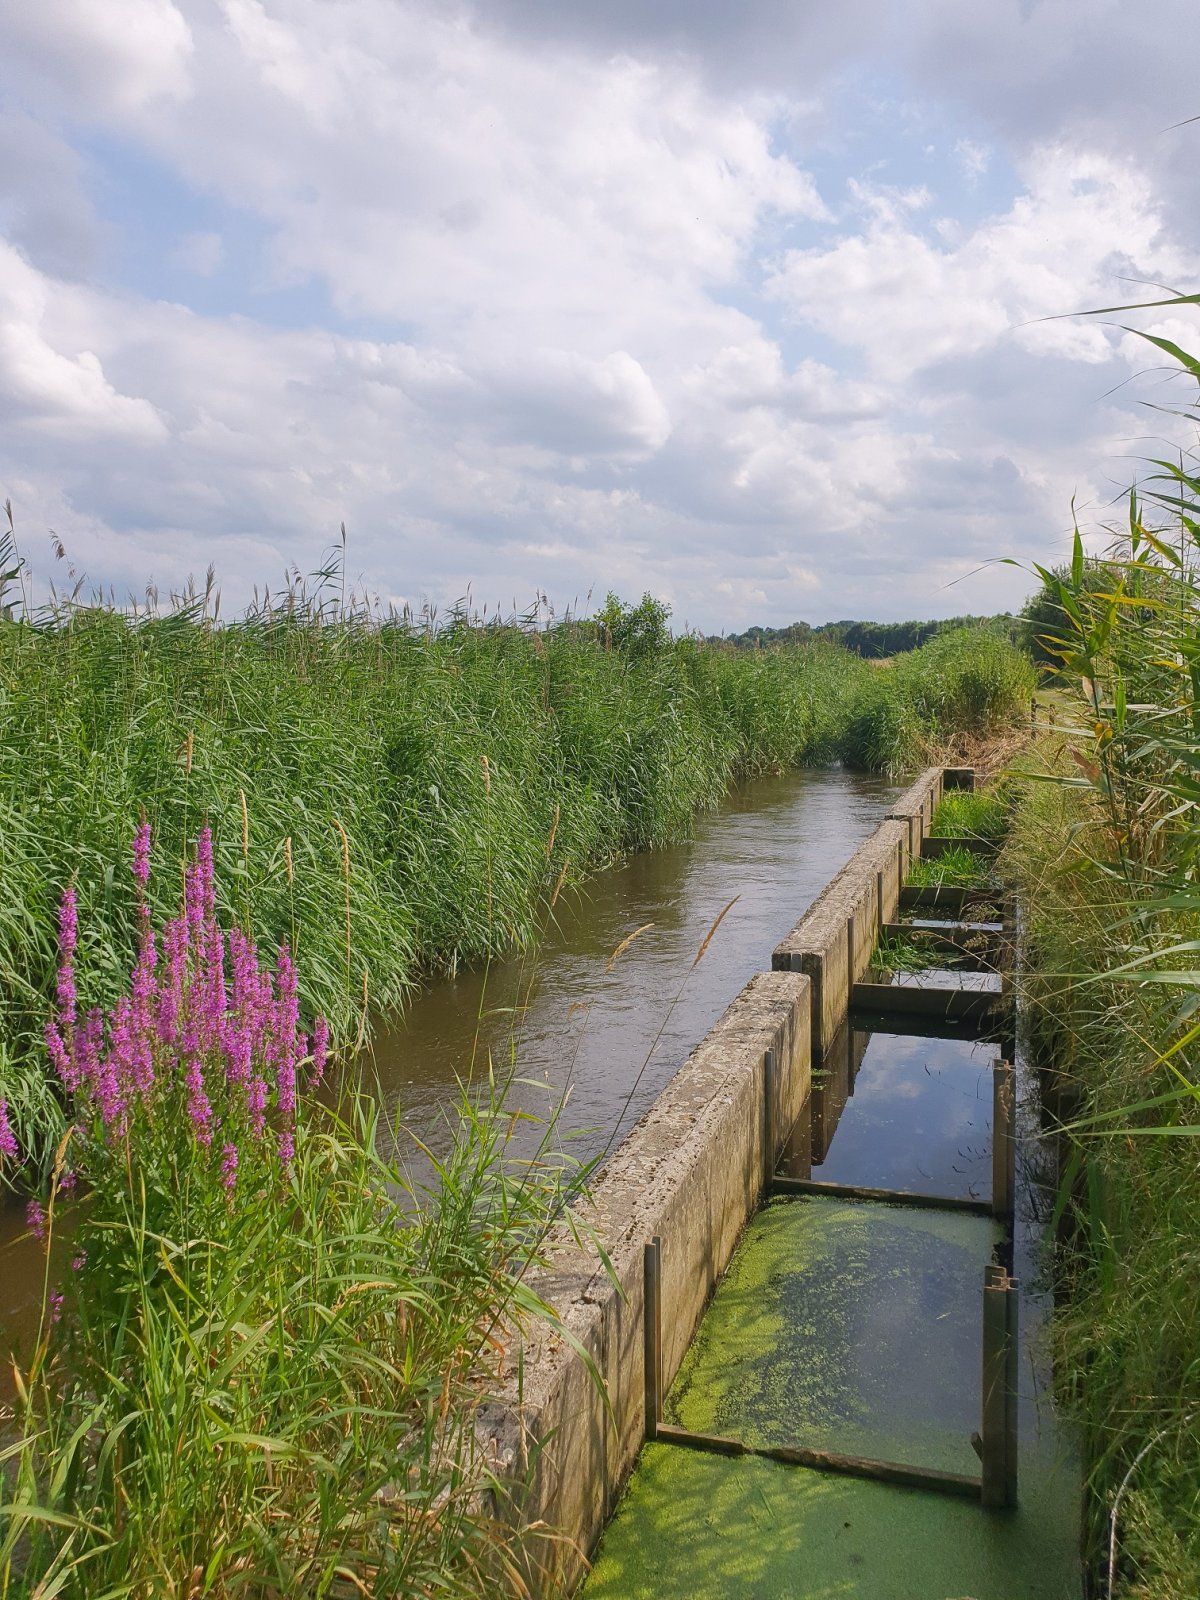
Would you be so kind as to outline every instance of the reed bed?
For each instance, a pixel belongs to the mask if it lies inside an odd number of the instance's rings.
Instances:
[[[1064,1131],[1062,1290],[1055,1325],[1057,1371],[1064,1396],[1081,1422],[1087,1449],[1090,1591],[1108,1600],[1190,1600],[1200,1592],[1200,1149],[1200,1027],[1196,1012],[1200,915],[1197,761],[1200,742],[1200,477],[1187,458],[1160,462],[1143,491],[1129,495],[1128,522],[1103,561],[1089,562],[1077,537],[1072,563],[1060,572],[1039,571],[1044,587],[1033,608],[1043,652],[1062,683],[1056,729],[1042,737],[1026,774],[1003,870],[1024,888],[1033,975],[1026,980],[1027,1013]],[[1162,346],[1195,379],[1200,366],[1174,347]]]
[[[422,977],[535,941],[557,894],[615,857],[678,839],[742,777],[830,761],[896,769],[919,760],[923,739],[1014,719],[1026,708],[1028,662],[991,633],[947,634],[884,671],[828,645],[750,652],[671,635],[663,606],[610,601],[594,619],[412,618],[343,599],[332,569],[310,591],[299,583],[232,623],[218,623],[212,591],[146,615],[75,601],[36,614],[14,600],[12,547],[0,553],[10,588],[0,599],[0,830],[0,1093],[28,1159],[45,1165],[63,1122],[47,1084],[41,1040],[55,969],[55,907],[66,884],[76,885],[81,917],[80,982],[92,1002],[112,1003],[135,948],[135,901],[121,868],[137,818],[145,814],[178,874],[200,823],[212,826],[221,915],[239,918],[264,951],[289,942],[305,1007],[327,1016],[336,1042],[362,1040],[376,1015],[395,1012]],[[164,916],[176,884],[164,873],[151,910]]]

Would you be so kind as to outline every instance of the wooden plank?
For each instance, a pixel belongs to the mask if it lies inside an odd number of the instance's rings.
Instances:
[[[959,916],[969,907],[982,904],[996,906],[1002,913],[1002,920],[1010,920],[1004,914],[1005,898],[999,890],[974,887],[968,888],[952,885],[906,886],[901,889],[900,904],[902,909],[930,908],[939,910],[951,915]]]
[[[852,1199],[886,1204],[965,1212],[990,1217],[993,1213],[992,1201],[944,1195],[929,1195],[916,1192],[830,1182],[820,1180],[791,1178],[776,1174],[770,1187],[773,1193]]]
[[[645,1381],[645,1436],[648,1441],[657,1438],[662,1415],[661,1286],[661,1238],[656,1236],[644,1246],[644,1305],[643,1309]]]
[[[1009,1218],[1013,1215],[1015,1186],[1015,1076],[1011,1063],[1001,1060],[996,1062],[993,1073],[992,1187],[994,1212],[997,1217]]]
[[[990,1263],[985,1269],[983,1299],[982,1382],[982,1421],[980,1433],[981,1481],[981,1502],[988,1508],[1010,1507],[1016,1504],[1017,1480],[1016,1435],[1016,1323],[1017,1285],[1002,1266]]]
[[[849,1014],[852,1027],[861,1032],[890,1034],[895,1036],[969,1040],[996,1038],[998,1044],[1006,1040],[1011,1033],[1011,1010],[988,1019],[989,1025],[984,1027],[977,1021],[898,1011],[885,1011],[878,1008],[855,1008]]]
[[[949,1020],[978,1023],[989,1018],[1009,1005],[1012,998],[1007,986],[997,991],[981,991],[950,987],[938,988],[921,988],[916,986],[858,983],[851,986],[850,1008],[886,1014],[893,1012],[935,1016]]]
[[[962,838],[929,834],[922,840],[921,853],[924,858],[936,859],[953,850],[966,849],[982,857],[993,858],[998,854],[1001,847],[1001,841],[978,837]]]
[[[919,945],[935,951],[958,955],[979,964],[974,970],[994,970],[1009,947],[999,930],[979,930],[965,926],[930,929],[901,922],[883,924],[880,938]]]
[[[659,1429],[657,1441],[708,1453],[731,1457],[751,1456],[810,1469],[947,1493],[978,1500],[981,1493],[981,1480],[975,1477],[916,1466],[848,1455],[800,1446],[752,1446],[728,1437],[696,1433],[664,1423]]]

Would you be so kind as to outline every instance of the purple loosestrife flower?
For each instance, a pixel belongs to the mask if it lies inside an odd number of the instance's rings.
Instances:
[[[227,1141],[223,1146],[222,1152],[221,1175],[222,1183],[227,1192],[231,1192],[236,1184],[238,1165],[238,1154],[237,1145]]]
[[[60,1025],[66,1029],[68,1041],[76,1020],[78,999],[76,990],[73,959],[77,948],[78,934],[78,911],[76,890],[73,885],[68,885],[60,903],[59,930],[60,964],[57,977],[56,994]]]
[[[159,975],[156,994],[157,1034],[162,1045],[170,1047],[176,1043],[185,987],[189,941],[187,919],[180,917],[171,919],[163,930],[163,949],[164,965]]]
[[[299,1012],[297,976],[290,952],[285,942],[280,950],[278,962],[278,986],[279,994],[276,1010],[276,1050],[278,1102],[280,1111],[289,1124],[294,1119],[296,1104],[296,1075],[298,1055],[298,1030]]]
[[[261,1076],[257,1075],[252,1078],[247,1093],[247,1102],[252,1132],[256,1138],[262,1138],[265,1127],[265,1111],[268,1093],[267,1084]]]
[[[45,1040],[47,1051],[51,1064],[60,1080],[69,1091],[77,1089],[80,1079],[79,1070],[73,1061],[56,1022],[52,1019],[47,1021],[45,1028]]]
[[[8,1104],[6,1099],[0,1097],[0,1158],[15,1160],[19,1154],[19,1146],[10,1124],[8,1113]]]
[[[62,1290],[54,1289],[49,1296],[51,1324],[57,1324],[61,1318],[65,1298]]]
[[[59,1179],[59,1192],[65,1195],[70,1195],[76,1190],[78,1180],[76,1172],[70,1168],[66,1168]]]
[[[81,1251],[71,1259],[71,1270],[76,1273],[80,1272],[86,1264],[87,1256],[86,1251]]]
[[[295,1150],[294,1134],[290,1128],[285,1130],[280,1134],[278,1148],[280,1161],[285,1170],[289,1168],[294,1158]]]
[[[311,1082],[314,1087],[319,1086],[323,1081],[328,1060],[329,1026],[325,1016],[317,1016],[314,1026],[312,1049],[312,1063]]]
[[[206,1146],[211,1145],[212,1137],[213,1110],[206,1091],[202,1067],[199,1057],[193,1054],[186,1077],[188,1094],[187,1109],[195,1135],[199,1142]]]
[[[36,1239],[40,1241],[44,1240],[46,1231],[46,1212],[38,1200],[33,1199],[28,1202],[26,1210],[26,1223]]]
[[[150,880],[151,840],[151,829],[148,820],[142,820],[135,833],[133,845],[133,876],[139,887],[139,896],[144,911],[148,914],[148,909],[145,904],[144,896]]]
[[[211,922],[215,917],[215,875],[212,833],[207,823],[202,827],[197,844],[197,863],[203,915],[206,920]]]

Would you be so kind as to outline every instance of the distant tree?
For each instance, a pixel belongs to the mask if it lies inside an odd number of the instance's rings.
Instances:
[[[601,638],[607,646],[623,654],[636,658],[653,654],[670,642],[669,620],[672,608],[645,592],[637,607],[624,602],[610,590],[603,608],[596,614],[595,621]]]

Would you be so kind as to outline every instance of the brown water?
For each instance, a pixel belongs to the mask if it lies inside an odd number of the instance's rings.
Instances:
[[[566,1097],[559,1127],[573,1129],[575,1153],[590,1156],[617,1142],[646,1111],[692,1049],[754,973],[769,969],[772,948],[879,821],[894,790],[876,778],[829,770],[757,780],[736,792],[719,811],[701,819],[690,842],[638,855],[593,878],[569,902],[559,899],[556,922],[535,953],[437,984],[418,997],[400,1023],[376,1041],[375,1070],[388,1110],[423,1137],[457,1089],[457,1075],[507,1069],[515,1062],[524,1081],[515,1091],[524,1107],[542,1113]],[[717,915],[736,897],[698,966],[692,964]],[[609,970],[610,958],[623,939],[642,931]]]
[[[772,948],[880,820],[894,789],[877,779],[829,769],[758,780],[735,792],[720,810],[699,820],[691,841],[633,857],[559,899],[555,920],[536,952],[436,983],[415,998],[405,1015],[376,1039],[372,1067],[390,1117],[438,1144],[447,1137],[440,1111],[457,1097],[460,1079],[519,1066],[516,1101],[542,1115],[566,1096],[559,1128],[581,1131],[571,1148],[587,1158],[615,1145],[642,1114],[751,975],[769,967]],[[26,1345],[36,1329],[43,1293],[43,1250],[25,1234],[22,1210],[0,1209],[0,1348]],[[718,913],[737,896],[697,967],[693,959]],[[609,958],[622,939],[647,927],[608,971]]]

